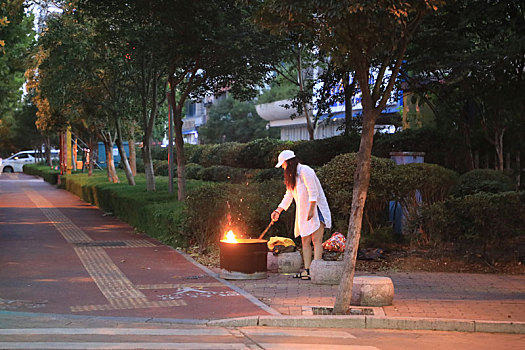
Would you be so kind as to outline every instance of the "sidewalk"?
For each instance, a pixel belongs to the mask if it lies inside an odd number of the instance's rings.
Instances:
[[[134,232],[132,227],[86,203],[67,191],[57,189],[41,180],[22,174],[1,174],[0,179],[0,310],[11,312],[23,312],[111,317],[169,318],[180,320],[204,320],[265,315],[271,315],[274,311],[263,304],[239,293],[204,270],[184,255],[144,235]]]
[[[315,285],[310,281],[295,279],[290,275],[268,273],[268,279],[222,281],[215,272],[196,263],[188,256],[134,231],[116,218],[105,216],[100,210],[82,201],[75,196],[32,177],[20,174],[5,174],[0,176],[0,319],[9,313],[46,315],[53,314],[93,317],[120,317],[124,319],[162,320],[175,323],[180,322],[230,326],[270,325],[275,326],[422,329],[525,333],[525,276],[451,273],[383,273],[394,282],[395,293],[393,305],[373,309],[374,316],[312,316],[312,307],[333,307],[338,286]]]
[[[504,275],[482,274],[448,273],[430,273],[420,272],[414,273],[396,272],[380,274],[392,279],[395,290],[393,305],[382,307],[382,311],[386,317],[440,318],[454,319],[525,322],[525,275]],[[317,285],[309,281],[295,279],[290,275],[269,273],[266,280],[240,281],[230,281],[267,304],[284,315],[300,316],[309,312],[303,306],[333,306],[338,286]],[[355,275],[362,275],[358,271]]]

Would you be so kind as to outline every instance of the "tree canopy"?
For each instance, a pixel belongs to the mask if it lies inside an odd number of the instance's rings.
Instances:
[[[34,41],[34,33],[32,29],[32,24],[33,16],[25,12],[24,0],[10,0],[0,3],[0,121],[1,149],[14,151],[16,147],[11,141],[11,128],[15,125],[14,112],[21,108],[22,101],[21,97],[23,92],[22,88],[25,80],[24,75],[28,62],[27,56],[28,50]]]

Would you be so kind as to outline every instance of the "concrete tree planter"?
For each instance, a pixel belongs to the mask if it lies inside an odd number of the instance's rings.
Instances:
[[[352,292],[351,304],[358,306],[369,306],[374,307],[391,305],[394,297],[394,287],[391,279],[387,277],[375,276],[359,276],[354,278]],[[343,269],[343,261],[334,261],[314,260],[310,267],[310,273],[312,278],[312,282],[316,284],[323,284],[334,285],[340,283]]]
[[[302,257],[299,251],[293,252],[281,253],[277,255],[272,255],[274,254],[268,251],[267,260],[267,271],[276,271],[280,273],[295,273],[299,272],[302,266],[303,262]]]

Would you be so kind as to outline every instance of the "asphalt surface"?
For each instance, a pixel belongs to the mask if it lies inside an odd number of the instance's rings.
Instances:
[[[525,275],[418,273],[384,273],[394,281],[395,295],[392,306],[372,309],[372,314],[357,316],[316,316],[312,308],[333,306],[337,286],[316,285],[309,281],[294,279],[289,275],[269,273],[267,279],[228,281],[219,278],[217,273],[198,264],[185,254],[133,230],[130,226],[86,203],[67,191],[57,189],[37,178],[21,174],[1,174],[0,179],[0,324],[2,317],[22,316],[33,317],[58,315],[65,317],[121,318],[127,320],[161,320],[165,322],[227,326],[308,327],[333,327],[446,330],[473,332],[525,333]]]

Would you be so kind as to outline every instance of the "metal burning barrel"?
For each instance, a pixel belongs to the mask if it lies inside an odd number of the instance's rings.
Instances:
[[[237,243],[233,243],[222,240],[219,242],[220,252],[220,269],[221,267],[220,277],[226,279],[263,279],[267,277],[267,241],[262,239],[237,239]]]

